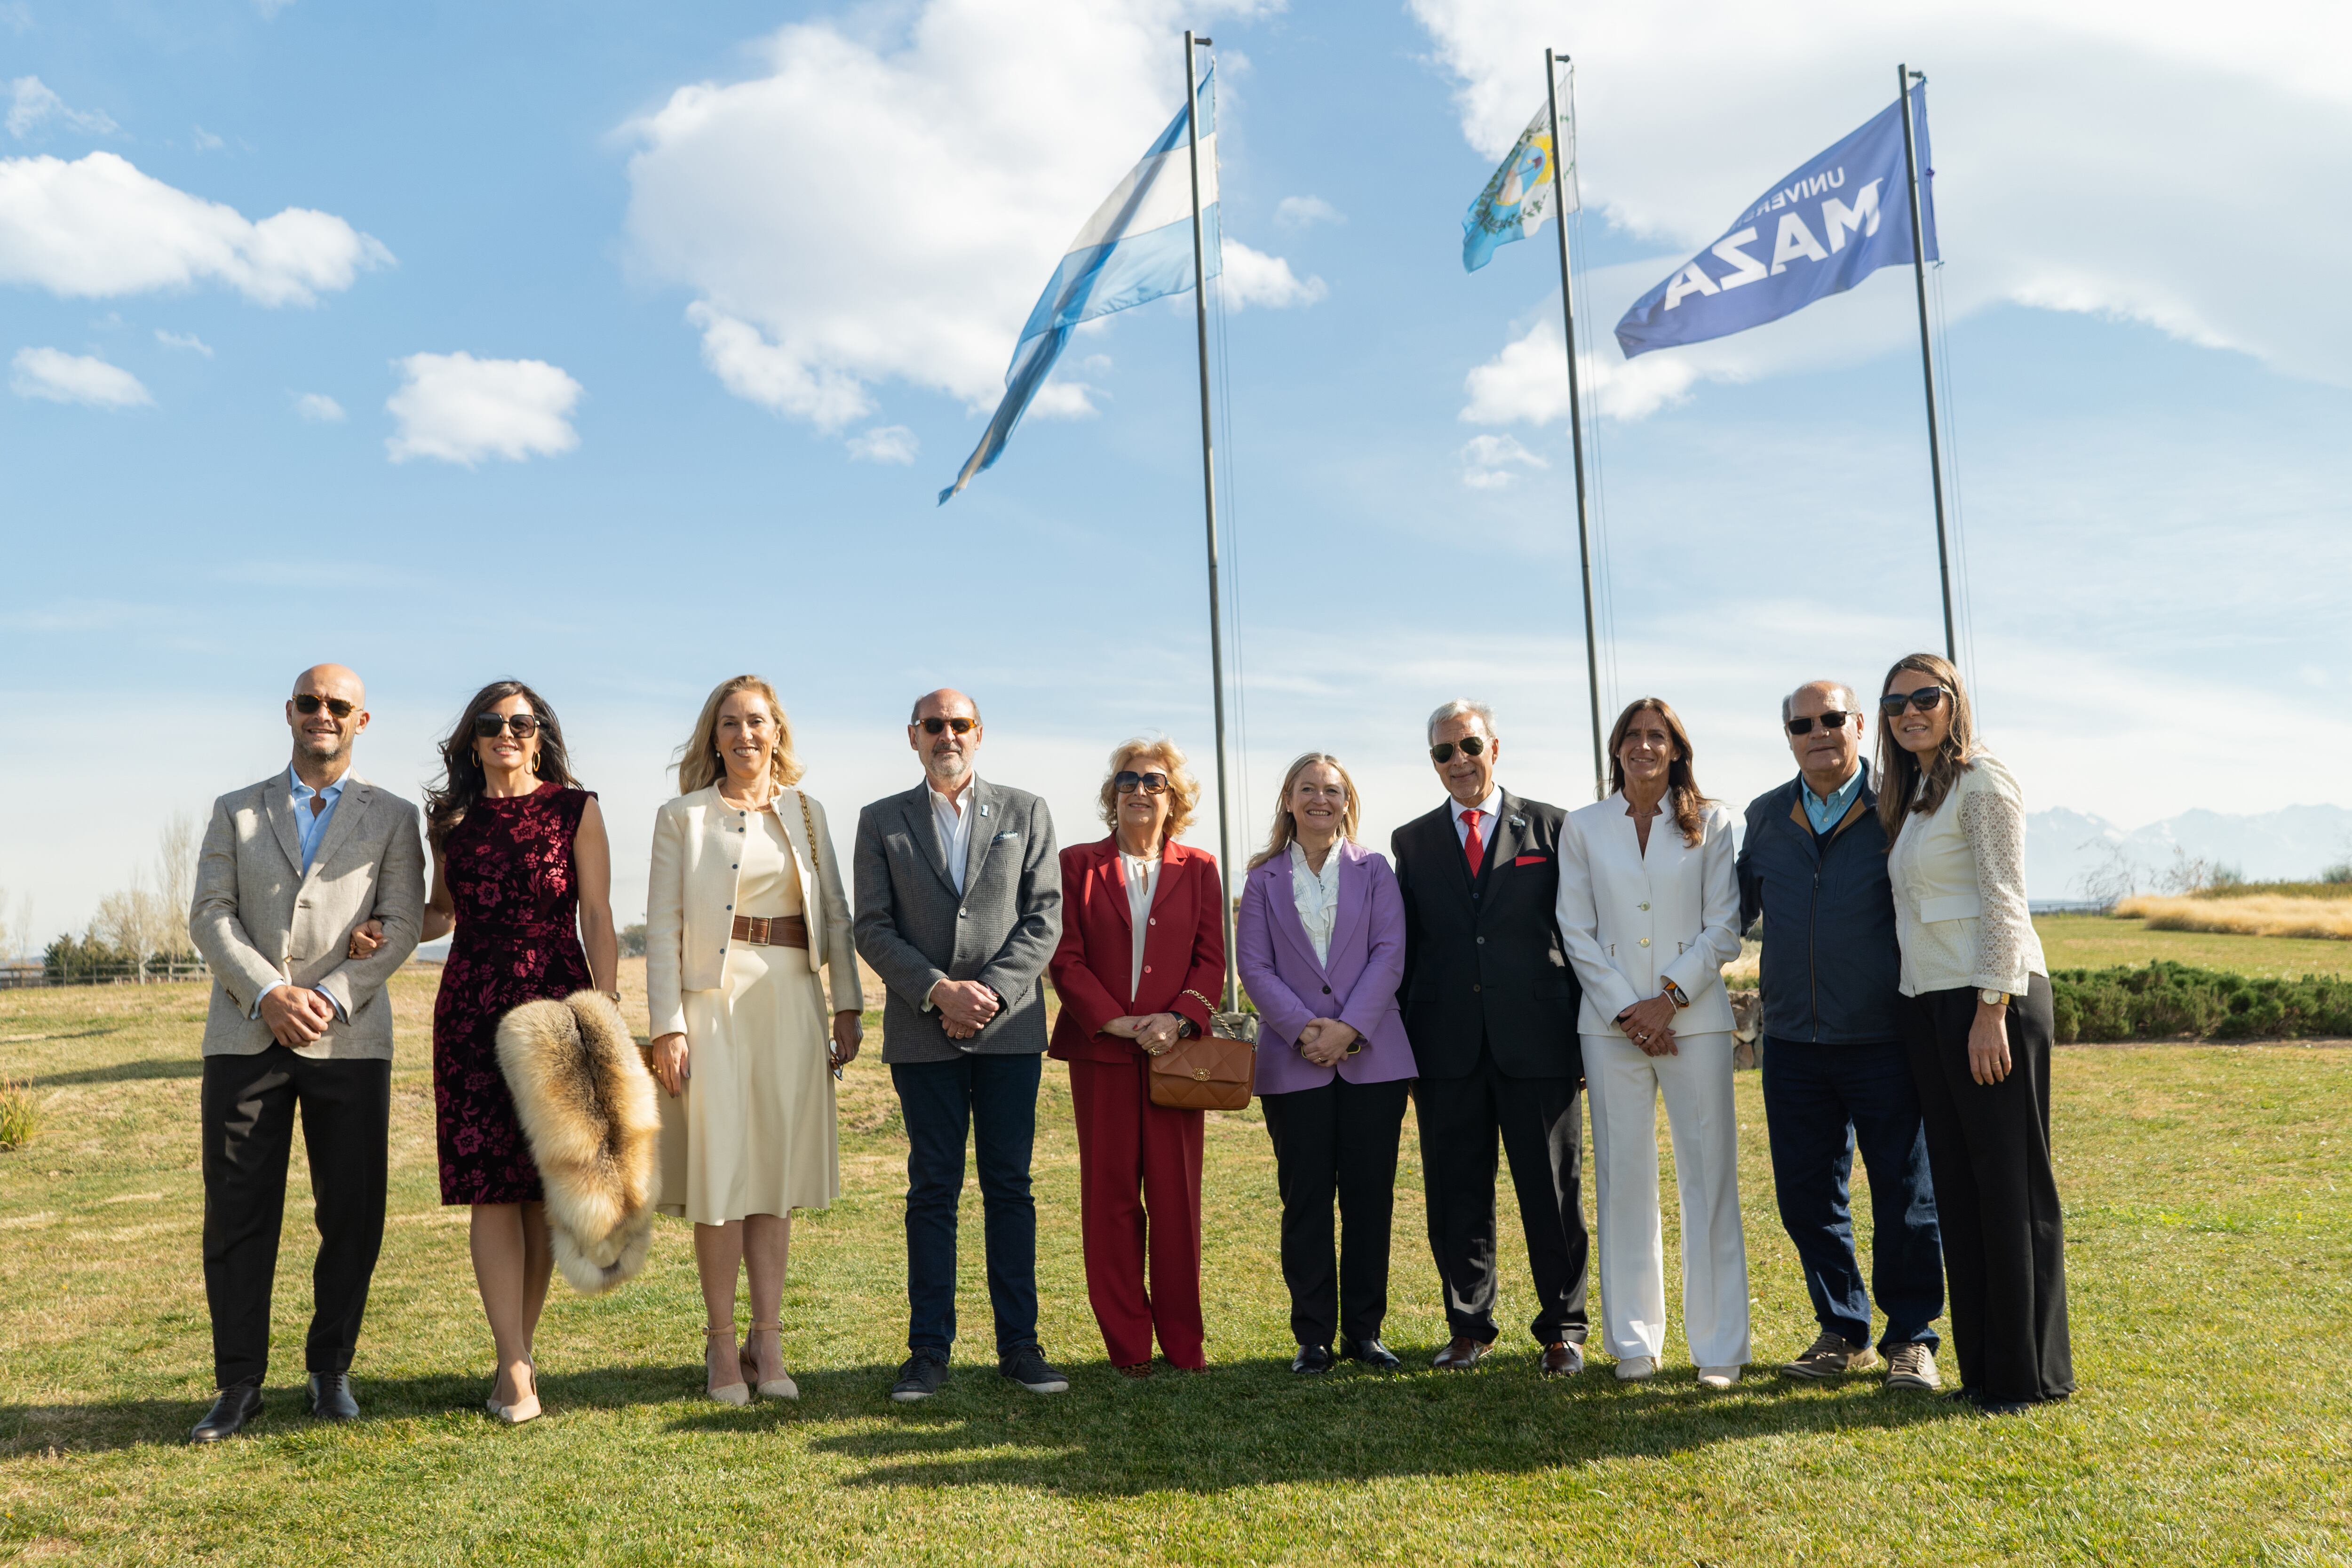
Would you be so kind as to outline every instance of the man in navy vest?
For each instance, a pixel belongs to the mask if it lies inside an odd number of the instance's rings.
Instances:
[[[1738,861],[1744,931],[1762,915],[1763,1093],[1780,1215],[1800,1257],[1821,1331],[1812,1345],[1781,1371],[1796,1378],[1824,1379],[1872,1369],[1885,1354],[1887,1388],[1937,1388],[1935,1327],[1944,1303],[1939,1231],[1920,1112],[1896,1019],[1899,961],[1885,835],[1862,748],[1864,713],[1849,686],[1819,680],[1801,687],[1783,701],[1783,721],[1801,776],[1752,802]],[[1855,1255],[1849,1205],[1849,1176],[1857,1146],[1870,1179],[1874,1236],[1870,1290]],[[1874,1291],[1887,1323],[1875,1352],[1870,1336]]]

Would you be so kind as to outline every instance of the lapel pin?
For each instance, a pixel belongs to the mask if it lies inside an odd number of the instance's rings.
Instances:
[[[1508,819],[1509,825],[1516,827],[1523,827],[1527,825],[1524,817],[1514,814]]]

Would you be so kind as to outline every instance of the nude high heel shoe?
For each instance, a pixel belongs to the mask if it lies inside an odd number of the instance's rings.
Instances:
[[[751,1395],[746,1382],[739,1381],[732,1384],[706,1388],[707,1396],[715,1401],[733,1406],[748,1405]],[[721,1328],[706,1328],[706,1373],[708,1376],[708,1342],[712,1340],[722,1340],[731,1348],[734,1344],[734,1328],[730,1324]]]
[[[795,1400],[800,1396],[796,1383],[787,1374],[772,1380],[758,1381],[757,1363],[748,1338],[739,1350],[739,1361],[748,1383],[756,1381],[757,1392],[763,1397]],[[750,1325],[750,1332],[754,1335],[762,1331],[781,1332],[781,1322],[761,1322],[755,1321]]]
[[[527,1355],[526,1362],[531,1375],[531,1385],[529,1393],[521,1394],[513,1405],[502,1405],[493,1397],[486,1400],[486,1408],[494,1418],[507,1425],[520,1425],[539,1417],[543,1413],[536,1391],[536,1365]]]

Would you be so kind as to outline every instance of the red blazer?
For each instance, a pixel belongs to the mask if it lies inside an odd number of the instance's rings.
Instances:
[[[1056,1058],[1129,1063],[1141,1058],[1140,1047],[1130,1040],[1100,1033],[1103,1025],[1119,1016],[1175,1011],[1206,1034],[1209,1010],[1187,988],[1214,1000],[1221,995],[1224,976],[1223,928],[1219,908],[1221,888],[1214,856],[1171,840],[1166,844],[1150,916],[1140,987],[1130,996],[1132,929],[1129,901],[1115,837],[1066,847],[1060,852],[1063,894],[1062,936],[1049,970],[1061,1006],[1047,1053]]]

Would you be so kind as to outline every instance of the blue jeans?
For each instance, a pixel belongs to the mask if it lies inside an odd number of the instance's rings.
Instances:
[[[972,1053],[950,1061],[891,1066],[909,1144],[906,1228],[908,1263],[909,1349],[945,1360],[955,1336],[958,1207],[964,1179],[967,1131],[975,1152],[983,1208],[987,1277],[1000,1358],[1036,1342],[1035,1215],[1029,1179],[1042,1058],[1033,1053],[987,1055]]]
[[[1888,1321],[1881,1350],[1915,1342],[1935,1348],[1941,1342],[1932,1325],[1944,1309],[1941,1242],[1920,1106],[1906,1053],[1900,1041],[1825,1046],[1767,1038],[1763,1058],[1762,1087],[1780,1215],[1798,1252],[1820,1325],[1857,1344],[1869,1342],[1873,1290]],[[1870,1178],[1874,1225],[1872,1290],[1866,1290],[1854,1250],[1848,1183],[1857,1146]]]

